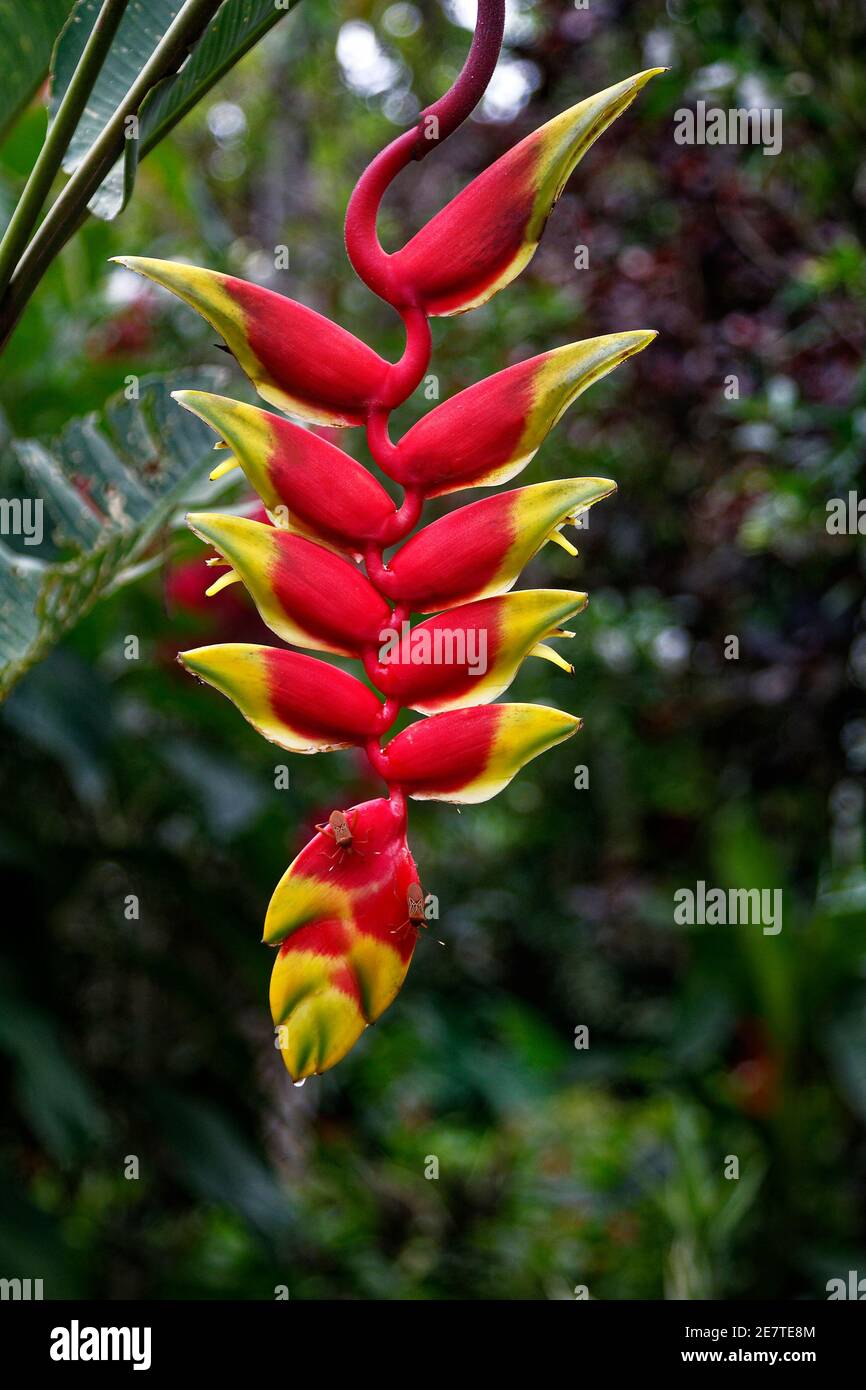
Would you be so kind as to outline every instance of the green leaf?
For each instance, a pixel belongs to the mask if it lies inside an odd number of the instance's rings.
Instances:
[[[154,378],[141,381],[139,401],[113,397],[102,414],[72,421],[50,449],[35,440],[15,441],[9,446],[13,464],[21,469],[30,498],[42,501],[43,528],[64,558],[48,561],[0,544],[0,699],[26,670],[43,657],[101,599],[138,575],[148,549],[179,507],[190,503],[213,465],[212,434],[206,425],[171,401],[170,391],[182,381]],[[213,390],[224,383],[224,374],[213,369],[193,373],[202,389]],[[190,373],[185,373],[182,385],[190,387]]]
[[[20,989],[4,974],[0,979],[0,1051],[13,1060],[13,1089],[23,1115],[46,1148],[60,1163],[71,1164],[83,1156],[97,1139],[104,1137],[108,1126],[89,1082],[73,1061],[62,1031],[50,1016],[21,997]]]
[[[866,1119],[866,1002],[861,999],[858,1006],[847,1010],[830,1024],[828,1031],[828,1040],[832,1065],[839,1085],[856,1114]]]
[[[0,0],[0,52],[3,56],[3,81],[0,85],[0,140],[4,137],[22,111],[27,106],[47,74],[53,46],[71,8],[72,0]]]
[[[207,1101],[161,1088],[153,1096],[154,1110],[163,1129],[164,1138],[174,1155],[179,1179],[192,1192],[207,1204],[218,1204],[236,1211],[267,1243],[274,1243],[298,1225],[296,1205],[289,1192],[283,1190],[271,1169],[229,1117]],[[207,1162],[201,1162],[202,1155],[207,1155]]]
[[[245,53],[295,4],[298,0],[225,0],[180,71],[153,88],[139,109],[138,139],[126,139],[124,155],[109,173],[88,206],[95,215],[108,221],[117,216],[130,197],[139,162]],[[182,8],[183,0],[131,0],[63,162],[65,171],[72,174]],[[51,111],[54,115],[69,83],[100,8],[101,0],[78,0],[57,48],[52,67]]]

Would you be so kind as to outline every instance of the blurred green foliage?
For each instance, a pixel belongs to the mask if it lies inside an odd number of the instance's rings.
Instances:
[[[694,0],[515,5],[495,102],[389,194],[382,235],[394,247],[495,156],[571,102],[649,64],[671,66],[585,160],[557,206],[533,265],[486,308],[433,326],[442,397],[509,362],[576,337],[640,326],[660,329],[654,347],[580,400],[520,481],[583,473],[616,477],[620,494],[593,510],[577,562],[548,547],[522,581],[590,590],[574,644],[575,677],[529,662],[511,693],[579,711],[586,730],[530,767],[495,801],[477,808],[413,807],[411,836],[447,949],[422,940],[402,995],[335,1072],[293,1090],[272,1043],[260,925],[273,885],[320,815],[377,791],[350,755],[292,760],[290,790],[273,789],[279,752],[255,737],[229,704],[181,676],[171,656],[192,637],[257,631],[236,590],[204,609],[196,545],[178,532],[163,568],[102,604],[17,688],[3,709],[0,849],[7,888],[0,1041],[9,1100],[0,1137],[0,1273],[45,1278],[46,1296],[270,1298],[284,1284],[293,1298],[571,1298],[581,1285],[595,1298],[823,1297],[826,1279],[866,1265],[866,876],[863,851],[866,652],[862,538],[826,534],[826,501],[862,484],[866,391],[862,362],[866,305],[863,17],[855,8],[797,0],[783,9]],[[226,363],[196,315],[105,264],[112,253],[182,257],[286,289],[394,357],[402,345],[394,316],[353,279],[342,246],[342,215],[354,180],[373,153],[452,81],[468,45],[464,5],[303,2],[142,165],[134,200],[116,224],[87,224],[46,277],[3,361],[3,432],[47,439],[138,374]],[[675,145],[672,113],[693,100],[784,109],[784,151]],[[696,883],[784,889],[784,931],[673,924],[673,891]],[[45,113],[32,106],[0,150],[0,205],[7,206],[39,144]],[[290,270],[274,271],[274,246],[289,246]],[[124,660],[126,635],[140,637],[140,660]],[[126,895],[139,896],[140,920],[124,918]],[[575,246],[589,247],[589,268],[574,269]],[[400,422],[430,407],[420,391]],[[589,768],[589,789],[574,788],[577,764]]]

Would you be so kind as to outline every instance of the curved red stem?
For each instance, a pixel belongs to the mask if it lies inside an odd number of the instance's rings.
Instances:
[[[410,287],[402,283],[394,265],[394,258],[384,251],[378,238],[377,221],[382,198],[395,177],[413,160],[421,160],[459,127],[479,101],[489,82],[499,57],[504,29],[505,0],[478,0],[478,19],[469,52],[458,79],[446,93],[421,113],[415,128],[400,135],[371,162],[358,181],[348,204],[345,225],[346,248],[351,264],[365,284],[400,313],[406,330],[406,344],[401,358],[389,368],[380,399],[371,405],[366,421],[368,446],[375,461],[385,474],[402,484],[398,448],[391,440],[388,427],[390,413],[414,392],[428,368],[432,351],[432,337],[428,317]],[[423,492],[408,486],[402,504],[390,518],[377,542],[368,546],[364,556],[368,579],[383,596],[393,601],[393,577],[382,559],[383,548],[404,538],[419,520],[424,500]],[[395,814],[406,817],[404,790],[390,780],[388,758],[377,737],[367,740],[364,748],[373,769],[387,782]],[[402,708],[396,699],[387,698],[381,708],[379,738],[393,724]],[[364,653],[365,671],[374,684],[382,669],[378,654],[372,648]],[[408,609],[398,604],[391,614],[391,624],[397,629],[408,617]]]
[[[499,57],[504,33],[505,0],[479,0],[476,26],[471,46],[462,70],[453,86],[431,106],[421,113],[416,129],[416,141],[415,160],[423,159],[435,145],[449,136],[471,113],[486,90]],[[431,134],[438,125],[438,135]],[[425,127],[432,131],[429,135]]]
[[[504,29],[505,0],[478,0],[478,16],[472,43],[462,70],[453,86],[420,116],[415,128],[402,133],[375,158],[360,177],[348,204],[345,225],[345,237],[348,256],[357,274],[376,294],[395,307],[411,305],[411,297],[395,276],[391,257],[384,251],[378,238],[377,221],[381,201],[392,180],[413,160],[421,160],[459,127],[480,100],[490,80],[500,53]]]

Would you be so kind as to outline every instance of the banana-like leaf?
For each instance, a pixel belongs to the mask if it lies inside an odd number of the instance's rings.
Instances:
[[[178,410],[170,394],[178,379],[142,379],[139,401],[112,398],[103,414],[72,421],[51,448],[33,440],[13,441],[3,468],[20,471],[29,499],[40,502],[45,541],[55,547],[59,558],[49,560],[0,544],[0,698],[6,695],[16,680],[51,649],[102,598],[135,576],[159,532],[204,489],[213,462],[212,433],[196,416]],[[197,373],[202,389],[212,389],[225,378],[216,370]]]
[[[225,0],[182,68],[151,91],[139,111],[138,138],[126,140],[124,153],[88,204],[93,214],[108,221],[117,216],[128,200],[134,184],[138,163],[233,65],[284,15],[298,0]],[[131,0],[63,162],[65,171],[72,173],[118,105],[182,7],[183,0]],[[101,6],[101,0],[79,0],[59,41],[52,66],[51,113],[57,111]]]
[[[0,87],[0,140],[4,137],[19,115],[35,94],[48,72],[52,49],[56,39],[70,12],[72,0],[4,0],[0,7],[0,52],[3,56],[3,81]]]

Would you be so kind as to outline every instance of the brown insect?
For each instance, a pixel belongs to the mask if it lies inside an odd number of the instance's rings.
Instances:
[[[316,825],[316,829],[323,834],[330,835],[335,844],[334,853],[329,857],[341,863],[343,854],[354,853],[363,858],[362,852],[358,845],[366,843],[366,839],[362,841],[357,841],[354,832],[354,822],[351,826],[345,813],[339,810],[335,810],[330,813],[327,823]]]
[[[426,922],[423,892],[419,883],[413,882],[408,886],[407,894],[408,922],[417,925]]]
[[[347,817],[342,811],[335,810],[330,813],[327,824],[318,823],[315,828],[321,833],[331,833],[337,846],[341,848],[351,848],[353,836]]]
[[[420,938],[420,928],[427,925],[423,890],[418,882],[411,882],[407,889],[407,904],[408,918],[397,928],[393,929],[392,934],[401,933],[411,927],[415,932],[416,939]],[[439,941],[439,944],[444,946],[445,942]]]

